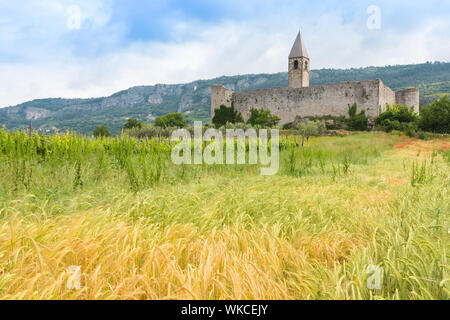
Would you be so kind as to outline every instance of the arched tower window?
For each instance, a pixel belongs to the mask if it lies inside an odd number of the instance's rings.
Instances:
[[[295,60],[294,63],[294,68],[296,71],[299,67],[299,63],[298,60]]]

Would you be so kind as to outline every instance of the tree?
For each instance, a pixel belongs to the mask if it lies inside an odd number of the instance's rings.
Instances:
[[[100,126],[96,126],[96,128],[93,133],[94,136],[97,137],[110,137],[111,135],[110,131],[109,131],[108,127],[107,127],[103,124]]]
[[[365,110],[361,110],[361,111],[358,115],[357,112],[357,104],[355,103],[350,107],[349,108],[349,113],[348,111],[350,118],[348,121],[348,125],[350,130],[359,131],[367,131],[368,129],[368,119],[365,114]]]
[[[142,128],[142,122],[141,122],[136,119],[128,119],[124,126],[122,127],[125,129]]]
[[[186,121],[181,113],[169,113],[156,119],[154,125],[163,128],[173,127],[178,128],[182,128],[186,127]]]
[[[395,130],[406,132],[407,131],[414,135],[414,133],[418,128],[419,119],[418,115],[414,111],[414,107],[408,107],[405,105],[399,105],[395,104],[391,107],[388,103],[386,111],[380,114],[374,123],[382,130],[388,132]]]
[[[269,127],[273,127],[277,125],[281,119],[277,116],[272,114],[270,110],[263,109],[263,110],[256,109],[252,108],[250,111],[250,116],[248,121],[246,122],[254,126]]]
[[[437,133],[450,133],[450,101],[445,95],[441,100],[435,101],[428,106],[421,108],[421,116],[419,125],[422,130]]]
[[[231,107],[224,106],[226,105],[221,105],[219,109],[215,109],[214,116],[212,120],[212,122],[216,127],[220,127],[225,125],[228,123],[243,123],[244,121],[241,113],[236,110],[235,111],[234,105],[233,103]]]
[[[317,120],[319,121],[309,121],[300,123],[297,128],[301,134],[305,136],[308,140],[312,136],[320,136],[324,134],[326,130],[326,126],[325,121],[321,120]]]

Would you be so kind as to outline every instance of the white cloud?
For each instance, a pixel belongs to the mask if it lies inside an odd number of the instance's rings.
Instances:
[[[173,42],[135,42],[98,55],[82,57],[74,53],[73,48],[57,45],[67,34],[74,31],[57,29],[49,42],[22,49],[27,59],[23,62],[0,62],[0,106],[12,105],[36,98],[57,97],[92,97],[108,95],[135,85],[149,85],[159,83],[179,83],[228,75],[255,73],[272,73],[286,71],[288,53],[296,35],[298,24],[293,17],[296,13],[287,13],[279,16],[269,24],[265,21],[223,21],[214,26],[206,26],[197,22],[180,22],[174,25],[173,30],[178,36]],[[385,29],[371,31],[367,29],[364,18],[361,23],[344,23],[340,12],[335,12],[303,19],[303,34],[312,59],[312,68],[341,68],[393,64],[416,63],[432,60],[446,60],[450,55],[450,47],[442,45],[448,35],[441,30],[449,30],[449,21],[437,19],[407,33]],[[82,5],[84,16],[81,32],[85,27],[96,33],[102,45],[119,42],[123,31],[121,26],[108,24],[110,15],[108,7],[97,2],[84,1]],[[27,34],[22,33],[27,24],[22,21],[17,28],[0,34],[0,39],[5,40],[9,36],[8,44],[18,43],[18,38]],[[59,25],[61,21],[57,19],[41,29],[46,30],[50,26]],[[52,10],[65,12],[63,8],[55,5]],[[183,34],[189,34],[189,40],[183,42]],[[51,1],[44,1],[47,5],[52,6]]]

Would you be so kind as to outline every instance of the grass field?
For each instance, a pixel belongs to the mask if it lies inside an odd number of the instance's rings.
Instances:
[[[175,166],[170,164],[170,146],[152,141],[122,140],[92,140],[70,135],[45,137],[0,131],[0,299],[448,299],[450,287],[448,256],[449,242],[449,138],[424,141],[380,133],[371,133],[339,137],[310,138],[303,150],[292,140],[282,142],[280,173],[276,176],[261,177],[257,166]],[[82,288],[74,290],[67,289],[68,267],[73,265],[82,267]],[[368,265],[378,265],[382,271],[382,285],[380,290],[368,290]]]

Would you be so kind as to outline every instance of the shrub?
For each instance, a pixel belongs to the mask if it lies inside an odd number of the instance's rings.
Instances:
[[[309,122],[304,122],[299,124],[297,128],[300,132],[302,135],[304,133],[307,138],[309,139],[309,137],[314,136],[319,136],[324,134],[326,130],[326,126],[325,121],[307,121]]]
[[[436,133],[450,133],[450,101],[446,96],[441,99],[432,103],[428,106],[421,108],[420,128],[423,130]]]
[[[425,140],[429,138],[429,137],[425,132],[421,131],[419,131],[418,134],[418,138],[422,140]]]
[[[221,105],[219,109],[215,109],[214,118],[213,116],[212,122],[217,128],[225,125],[228,123],[240,123],[244,122],[243,118],[241,113],[236,110],[235,111],[234,105],[233,103],[231,107],[224,106],[226,105]]]
[[[96,128],[93,133],[94,136],[97,137],[110,137],[111,135],[110,131],[109,131],[108,127],[107,127],[103,124],[100,126],[96,126]]]
[[[417,135],[417,124],[410,122],[411,123],[403,124],[404,128],[405,127],[404,131],[407,136],[412,137],[416,137]]]
[[[155,120],[155,126],[162,128],[174,127],[175,128],[182,128],[186,127],[186,121],[181,113],[170,113],[163,116],[159,117]]]
[[[246,122],[254,126],[268,127],[270,128],[275,126],[279,123],[280,119],[278,116],[272,114],[270,110],[263,109],[263,110],[256,109],[252,108],[250,112],[250,116],[248,121]]]
[[[122,127],[125,129],[142,128],[142,122],[141,122],[136,119],[128,119],[124,126]]]
[[[163,128],[150,124],[144,122],[140,128],[138,127],[126,130],[127,135],[137,138],[144,138],[146,137],[151,138],[155,138],[162,137],[166,138],[170,137],[173,131],[178,128],[173,127],[169,127]]]
[[[368,119],[365,114],[365,110],[362,110],[358,115],[357,112],[357,104],[355,103],[350,107],[348,112],[350,117],[348,121],[348,126],[350,130],[359,131],[367,131],[368,129]]]
[[[412,134],[416,134],[418,129],[419,117],[414,111],[414,107],[408,107],[404,105],[400,105],[394,104],[392,107],[388,104],[385,112],[381,113],[379,117],[376,119],[375,123],[379,129],[388,132],[395,130],[404,132],[409,135]]]
[[[403,135],[403,132],[397,130],[393,130],[391,133],[391,134],[400,136]]]

